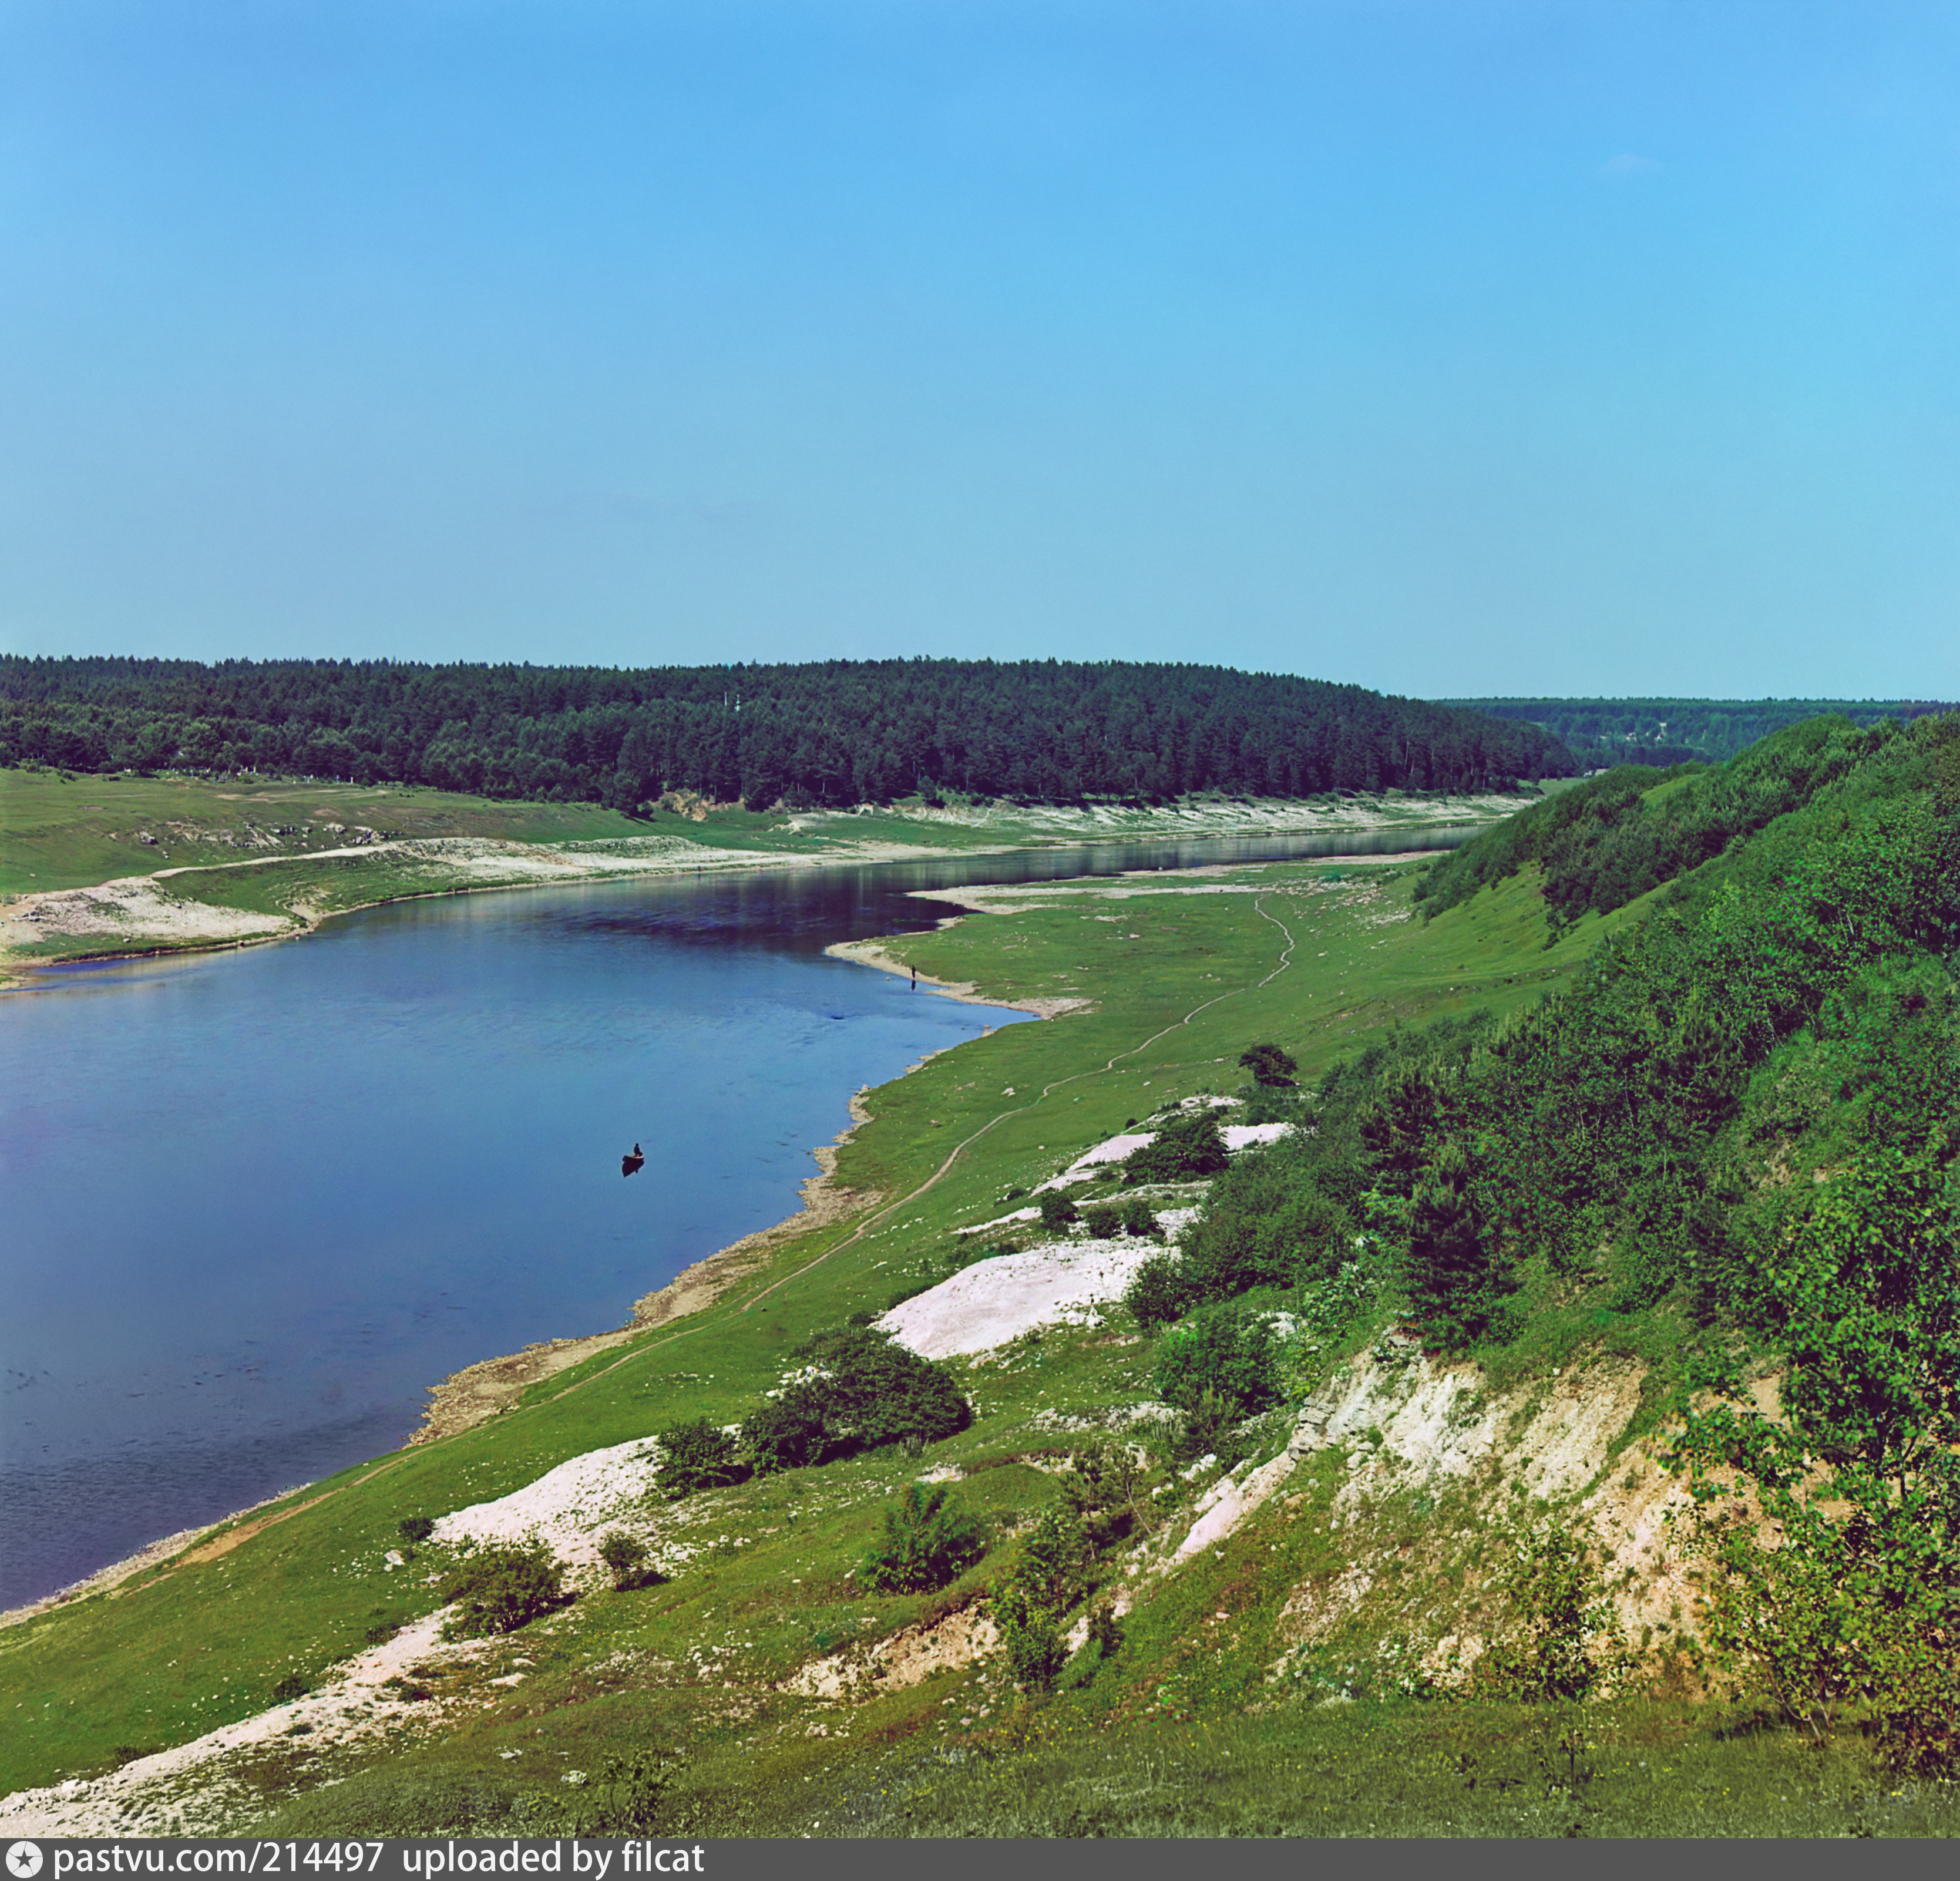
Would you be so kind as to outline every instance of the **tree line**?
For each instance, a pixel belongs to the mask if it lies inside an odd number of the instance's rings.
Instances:
[[[492,796],[597,802],[631,812],[675,790],[752,809],[839,807],[913,798],[1070,802],[1091,797],[1150,802],[1206,792],[1298,797],[1333,792],[1482,792],[1575,771],[1558,737],[1535,725],[1324,682],[1197,665],[926,659],[625,669],[374,662],[226,662],[0,657],[0,761],[78,771],[236,771],[428,786]]]
[[[1666,767],[1691,761],[1720,763],[1770,734],[1819,715],[1840,716],[1862,728],[1888,718],[1904,721],[1954,709],[1949,703],[1908,701],[1724,701],[1657,698],[1456,698],[1444,703],[1503,718],[1536,723],[1558,736],[1588,769],[1631,764]]]

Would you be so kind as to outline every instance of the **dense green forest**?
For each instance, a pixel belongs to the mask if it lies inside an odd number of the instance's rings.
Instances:
[[[675,790],[752,808],[838,806],[922,796],[1064,802],[1093,796],[1159,802],[1201,791],[1300,797],[1331,791],[1481,791],[1575,771],[1559,739],[1535,726],[1321,682],[1191,665],[924,660],[639,669],[317,662],[224,662],[0,657],[0,764],[33,762],[72,770],[231,770],[414,783],[496,796],[598,802],[628,812]]]
[[[1436,907],[1527,865],[1545,867],[1550,920],[1651,893],[1647,916],[1603,940],[1577,984],[1526,1012],[1407,1031],[1336,1066],[1309,1095],[1254,1090],[1265,1113],[1310,1116],[1317,1127],[1233,1165],[1185,1247],[1144,1270],[1131,1304],[1155,1324],[1235,1314],[1260,1288],[1293,1288],[1296,1312],[1348,1323],[1392,1304],[1430,1349],[1475,1351],[1500,1371],[1599,1342],[1653,1361],[1652,1420],[1685,1417],[1674,1460],[1696,1488],[1710,1593],[1708,1652],[1811,1731],[1858,1716],[1903,1765],[1949,1767],[1960,1746],[1960,714],[1857,727],[1841,716],[1790,727],[1724,767],[1656,783],[1653,772],[1623,768],[1570,789],[1436,866],[1425,885]],[[1745,1383],[1780,1372],[1783,1417],[1766,1416]]]
[[[1509,820],[1500,831],[1430,869],[1418,893],[1418,904],[1430,917],[1468,898],[1484,886],[1535,863],[1543,870],[1542,889],[1554,929],[1590,911],[1605,913],[1723,853],[1729,844],[1803,805],[1863,762],[1897,724],[1883,719],[1861,730],[1843,717],[1819,716],[1788,729],[1713,771],[1690,763],[1659,772],[1637,764],[1617,767]]]
[[[1669,766],[1693,760],[1720,763],[1775,731],[1821,715],[1841,715],[1860,727],[1888,718],[1905,720],[1952,709],[1939,702],[1900,701],[1849,701],[1781,700],[1479,698],[1449,700],[1442,703],[1504,719],[1537,723],[1558,736],[1587,768],[1629,764]]]

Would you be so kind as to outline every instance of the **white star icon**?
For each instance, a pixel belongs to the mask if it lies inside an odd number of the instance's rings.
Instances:
[[[11,1844],[6,1855],[6,1866],[8,1874],[18,1881],[29,1881],[40,1873],[43,1864],[43,1854],[37,1844],[30,1841],[21,1841]]]

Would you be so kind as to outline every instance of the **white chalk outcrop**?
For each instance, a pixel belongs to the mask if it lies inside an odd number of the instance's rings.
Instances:
[[[1055,1244],[975,1263],[934,1287],[891,1308],[876,1323],[910,1349],[931,1359],[976,1355],[1002,1346],[1042,1324],[1091,1319],[1100,1306],[1119,1300],[1143,1263],[1162,1250],[1155,1241],[1128,1238]]]

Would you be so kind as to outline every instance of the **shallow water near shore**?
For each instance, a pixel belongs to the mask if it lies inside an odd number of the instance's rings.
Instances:
[[[398,1445],[415,1427],[428,1385],[475,1360],[622,1323],[635,1299],[727,1244],[794,1212],[813,1149],[847,1127],[849,1094],[1020,1014],[946,1000],[822,953],[829,943],[922,928],[941,913],[912,891],[1214,862],[1452,845],[1466,831],[1061,849],[867,868],[805,869],[502,893],[397,904],[337,920],[304,941],[235,954],[52,971],[0,1001],[0,1168],[6,1226],[0,1264],[0,1349],[7,1400],[0,1461],[0,1609],[41,1597],[144,1545]],[[619,1158],[637,1139],[647,1165],[624,1180]]]

